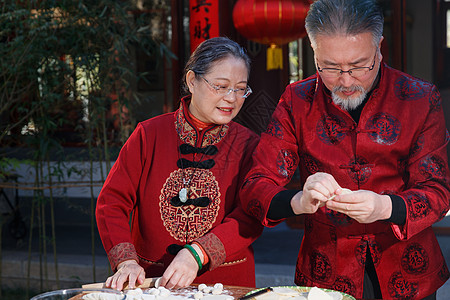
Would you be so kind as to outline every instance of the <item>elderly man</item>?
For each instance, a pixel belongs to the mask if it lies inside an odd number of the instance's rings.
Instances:
[[[449,208],[450,182],[446,148],[448,141],[440,96],[434,85],[391,68],[382,61],[381,46],[384,19],[381,9],[374,0],[317,0],[311,6],[306,21],[306,28],[313,49],[317,74],[287,87],[253,156],[253,168],[248,174],[241,190],[247,212],[259,218],[264,226],[273,227],[288,216],[301,215],[305,216],[305,232],[296,268],[295,283],[302,286],[315,286],[347,292],[358,298],[407,299],[436,299],[436,291],[449,277],[449,272],[431,226],[444,217]],[[284,186],[289,182],[298,166],[303,190],[287,190]]]

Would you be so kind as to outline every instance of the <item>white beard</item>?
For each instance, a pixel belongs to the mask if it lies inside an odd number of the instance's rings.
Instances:
[[[366,98],[367,92],[363,87],[359,86],[353,86],[349,88],[345,88],[341,86],[338,86],[332,89],[332,99],[335,104],[340,107],[344,110],[348,111],[356,109],[364,100]],[[340,92],[345,92],[343,91],[348,92],[358,91],[361,93],[357,96],[352,98],[353,97],[342,98],[335,93]]]

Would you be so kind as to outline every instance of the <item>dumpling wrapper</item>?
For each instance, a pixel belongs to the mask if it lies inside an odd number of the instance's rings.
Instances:
[[[349,194],[353,192],[352,190],[346,188],[342,188],[342,190],[340,194],[341,195]],[[337,194],[333,195],[327,199],[327,201],[332,200],[338,195],[335,195]]]
[[[308,299],[304,296],[300,295],[297,296],[288,298],[290,299],[288,300],[306,300]]]
[[[288,288],[284,287],[272,287],[272,291],[267,292],[261,295],[256,296],[255,299],[260,300],[305,300],[307,299],[301,296],[299,292],[293,289]],[[297,297],[302,297],[302,298],[297,299]]]
[[[309,292],[307,300],[342,300],[343,298],[342,294],[338,292],[334,291],[331,291],[327,292],[323,290],[316,287],[312,287]]]
[[[301,294],[296,290],[290,288],[284,287],[274,287],[272,288],[274,293],[285,296],[297,296]]]
[[[308,295],[307,300],[333,300],[335,299],[326,292],[316,287],[312,287],[309,292]]]

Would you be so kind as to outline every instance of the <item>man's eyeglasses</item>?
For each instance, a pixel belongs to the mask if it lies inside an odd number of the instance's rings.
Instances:
[[[360,67],[352,68],[346,71],[336,68],[323,68],[321,69],[316,62],[317,69],[322,75],[323,76],[329,78],[333,78],[340,77],[342,74],[347,73],[351,76],[357,78],[357,77],[361,77],[365,75],[374,68],[375,64],[375,62],[377,51],[374,56],[373,62],[371,66],[369,67]]]
[[[201,75],[199,75],[209,86],[215,90],[218,95],[222,96],[226,96],[233,92],[235,92],[237,96],[243,98],[247,98],[252,92],[251,88],[248,85],[244,88],[240,88],[234,89],[227,86],[219,86],[211,83],[205,78]]]

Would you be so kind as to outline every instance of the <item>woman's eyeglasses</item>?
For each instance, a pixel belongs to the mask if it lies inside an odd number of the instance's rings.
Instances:
[[[247,98],[252,92],[251,88],[248,85],[244,88],[239,88],[235,89],[225,86],[220,86],[213,84],[201,75],[199,75],[209,86],[215,90],[218,95],[222,96],[226,96],[233,92],[235,92],[237,96],[243,98]]]

